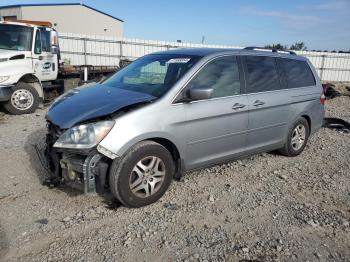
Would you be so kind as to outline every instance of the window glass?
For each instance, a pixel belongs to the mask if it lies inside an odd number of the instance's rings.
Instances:
[[[282,58],[281,62],[283,66],[287,80],[288,88],[295,88],[309,86],[313,86],[316,84],[315,81],[313,74],[306,61],[295,60],[291,59],[286,59]]]
[[[126,67],[119,71],[113,76],[105,81],[104,83],[117,88],[149,94],[156,97],[160,97],[164,94],[191,68],[192,68],[201,57],[191,55],[169,54],[161,54],[157,55],[148,55],[138,59]]]
[[[47,52],[51,52],[50,43],[50,31],[48,31],[44,28],[41,28],[40,30],[41,34],[42,50],[42,51]]]
[[[206,87],[213,88],[213,92],[211,98],[223,97],[228,96],[236,95],[240,94],[241,89],[240,86],[239,72],[238,65],[236,57],[232,56],[226,56],[224,57],[218,58],[210,62],[202,68],[198,74],[191,80],[190,84],[190,88],[202,87]]]
[[[37,30],[36,33],[35,41],[34,52],[36,54],[41,54],[42,50],[41,45],[41,37],[40,30]]]
[[[277,90],[281,89],[279,79],[279,75],[276,67],[275,58],[271,57],[257,56],[247,56],[246,61],[248,77],[248,87],[247,89],[248,93],[253,93],[266,91]]]
[[[159,61],[156,61],[149,64],[147,64],[140,68],[140,70],[139,74],[127,76],[122,80],[126,84],[163,84],[168,67],[168,64],[161,65]]]
[[[33,30],[32,28],[23,26],[6,24],[0,24],[0,49],[12,50],[23,51],[30,51],[32,46],[32,38]]]

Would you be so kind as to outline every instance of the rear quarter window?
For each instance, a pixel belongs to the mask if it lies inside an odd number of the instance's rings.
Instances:
[[[306,61],[295,60],[291,59],[283,58],[280,61],[285,72],[288,88],[296,88],[310,86],[314,86],[316,83],[314,76],[309,66]]]

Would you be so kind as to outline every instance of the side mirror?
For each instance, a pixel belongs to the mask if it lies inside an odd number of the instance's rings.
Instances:
[[[59,52],[58,38],[58,34],[57,32],[53,30],[54,31],[50,31],[50,37],[51,53],[54,54],[58,54]]]
[[[51,46],[51,53],[54,54],[58,54],[59,52],[59,47],[55,46]]]
[[[205,86],[199,86],[197,87],[195,86],[190,89],[188,94],[190,99],[190,100],[194,101],[199,100],[205,100],[211,98],[211,96],[213,92],[213,88],[212,88]]]

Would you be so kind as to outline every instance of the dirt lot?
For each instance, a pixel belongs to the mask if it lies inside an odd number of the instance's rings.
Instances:
[[[238,161],[188,174],[179,182],[174,181],[170,189],[158,203],[139,209],[129,209],[115,206],[109,196],[85,196],[64,187],[51,189],[40,184],[46,173],[40,166],[32,145],[43,143],[45,132],[44,110],[38,110],[36,114],[21,116],[10,116],[0,112],[0,165],[0,261],[108,261],[112,260],[147,261],[179,260],[196,261],[350,261],[350,133],[328,129],[322,129],[312,137],[305,151],[297,158],[288,158],[272,153],[262,154]],[[350,96],[343,96],[327,101],[327,115],[338,117],[350,121]],[[343,86],[338,86],[342,93],[350,94]]]

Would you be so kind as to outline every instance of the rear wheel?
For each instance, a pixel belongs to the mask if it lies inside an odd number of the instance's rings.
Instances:
[[[128,207],[140,207],[154,203],[163,196],[170,184],[175,170],[174,161],[169,151],[161,145],[152,141],[144,141],[139,143],[132,148],[121,158],[114,161],[111,168],[109,176],[109,182],[112,194],[123,204]]]
[[[35,111],[39,105],[39,96],[37,92],[33,87],[26,83],[18,83],[14,89],[14,90],[9,101],[7,101],[4,105],[5,108],[9,113],[17,115],[23,114],[27,114],[35,112]]]
[[[307,143],[309,136],[310,131],[309,129],[309,125],[306,119],[302,117],[297,120],[289,131],[287,141],[285,145],[282,149],[279,150],[280,153],[287,156],[296,156],[300,154],[304,149]]]

